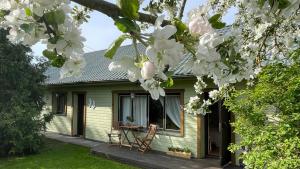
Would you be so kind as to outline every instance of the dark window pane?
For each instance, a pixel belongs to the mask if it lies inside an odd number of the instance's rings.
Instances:
[[[59,94],[58,99],[58,107],[57,112],[61,114],[63,114],[65,112],[65,108],[66,104],[65,101],[65,95],[63,94]]]
[[[163,120],[164,114],[163,109],[164,99],[162,98],[158,100],[154,100],[149,97],[149,122],[150,124],[154,124],[159,125],[159,128],[163,128]]]
[[[53,111],[57,114],[64,114],[66,113],[67,101],[67,94],[65,93],[54,93],[53,102]]]

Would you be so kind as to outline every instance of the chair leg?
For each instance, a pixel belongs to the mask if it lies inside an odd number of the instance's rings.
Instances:
[[[119,143],[120,148],[121,146],[121,134],[118,135]]]
[[[112,144],[112,139],[110,134],[108,134],[109,140],[109,144]]]

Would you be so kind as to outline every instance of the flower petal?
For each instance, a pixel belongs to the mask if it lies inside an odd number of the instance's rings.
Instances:
[[[175,26],[171,25],[168,25],[166,26],[161,29],[160,36],[162,36],[161,38],[167,39],[169,38],[177,32],[177,28]]]
[[[157,27],[160,27],[164,19],[165,15],[162,15],[158,16],[155,22],[155,26]]]

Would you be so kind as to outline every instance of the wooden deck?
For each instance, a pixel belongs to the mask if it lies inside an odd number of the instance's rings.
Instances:
[[[218,169],[223,168],[219,164],[219,159],[192,159],[188,160],[169,156],[164,153],[153,151],[147,152],[143,154],[134,149],[130,150],[130,148],[126,147],[112,146],[106,143],[87,140],[81,138],[62,135],[47,132],[46,137],[64,142],[75,144],[83,146],[90,147],[91,149],[91,153],[97,155],[110,159],[135,166],[142,168],[151,169]]]

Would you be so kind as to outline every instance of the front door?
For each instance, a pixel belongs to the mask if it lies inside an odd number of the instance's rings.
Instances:
[[[84,134],[84,119],[85,103],[85,95],[83,94],[78,94],[77,111],[77,115],[78,113],[77,118],[78,116],[77,121],[77,135],[79,136],[83,136]]]
[[[215,103],[209,107],[211,113],[207,113],[205,116],[206,128],[206,156],[209,157],[213,157],[218,158],[220,157],[221,143],[222,139],[221,138],[221,132],[219,126],[219,119],[220,121],[219,115],[220,117],[219,108],[219,103]]]
[[[206,157],[210,157],[219,158],[220,160],[220,165],[224,165],[230,162],[231,158],[231,154],[229,150],[228,152],[228,147],[231,142],[231,137],[230,116],[230,112],[223,105],[223,103],[224,102],[220,101],[215,103],[209,107],[211,113],[207,113],[205,116],[205,150]],[[207,99],[208,97],[208,92],[204,93],[204,98]]]
[[[231,140],[231,134],[230,117],[230,113],[223,104],[221,104],[220,119],[221,135],[221,148],[220,157],[221,165],[224,165],[230,162],[231,160],[231,153],[228,149],[229,144],[230,146]]]

